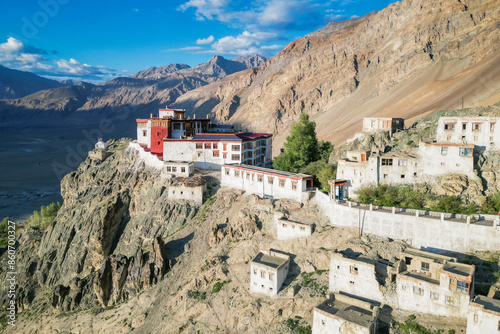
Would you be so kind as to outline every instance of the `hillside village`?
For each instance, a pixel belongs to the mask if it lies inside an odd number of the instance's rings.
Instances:
[[[447,174],[462,174],[474,177],[474,151],[495,151],[500,145],[500,132],[494,128],[500,117],[467,115],[439,117],[435,140],[422,140],[412,152],[384,152],[383,148],[376,145],[370,150],[347,151],[345,158],[338,161],[337,179],[329,181],[331,187],[328,197],[313,187],[311,175],[286,172],[264,167],[270,166],[272,147],[272,134],[231,132],[231,128],[209,132],[212,125],[209,119],[184,119],[184,110],[160,109],[158,117],[137,121],[137,139],[128,146],[143,157],[144,163],[160,168],[164,173],[182,181],[170,187],[172,198],[202,204],[206,187],[204,183],[187,181],[208,171],[219,170],[220,187],[234,189],[263,198],[286,199],[298,202],[315,204],[333,226],[359,228],[359,235],[372,234],[380,237],[406,240],[408,246],[398,257],[391,260],[375,259],[361,255],[335,252],[331,254],[328,289],[330,296],[314,308],[313,333],[381,333],[387,331],[391,323],[391,309],[467,320],[467,333],[492,333],[500,328],[500,297],[494,289],[486,296],[474,294],[475,266],[458,262],[457,258],[440,254],[447,251],[464,252],[500,250],[500,217],[481,213],[475,217],[448,213],[362,205],[353,201],[360,186],[368,184],[413,184]],[[277,297],[287,277],[293,255],[277,249],[260,250],[249,264],[249,286],[245,287],[255,296]],[[276,240],[290,240],[307,238],[316,232],[313,225],[278,217],[275,221]],[[396,133],[405,131],[404,119],[368,117],[363,120],[363,130],[355,138],[382,132],[391,137]],[[97,144],[93,154],[104,150],[101,143]],[[292,298],[296,292],[293,287],[288,292]]]

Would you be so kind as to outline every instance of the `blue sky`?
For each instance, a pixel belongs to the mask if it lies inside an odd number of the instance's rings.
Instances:
[[[394,1],[338,0],[266,0],[245,1],[241,0],[141,0],[100,1],[94,0],[21,0],[21,1],[0,1],[0,64],[8,67],[31,72],[56,79],[75,79],[96,82],[101,82],[119,76],[127,76],[152,66],[161,66],[173,63],[183,63],[193,66],[205,62],[216,53],[228,59],[257,53],[270,58],[290,42],[325,26],[328,22],[343,20],[363,15],[374,10],[381,10]]]

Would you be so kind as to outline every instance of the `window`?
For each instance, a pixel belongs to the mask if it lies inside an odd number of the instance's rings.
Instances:
[[[350,266],[350,273],[356,275],[358,275],[358,268],[354,266]]]
[[[354,284],[354,281],[350,281],[350,284]]]
[[[490,132],[493,132],[495,128],[495,123],[490,123]]]
[[[179,123],[173,123],[173,130],[181,130],[181,124]]]
[[[457,284],[456,291],[464,293],[468,293],[469,291],[469,284],[466,282],[461,281],[457,281]]]
[[[227,151],[227,143],[223,143],[223,150],[226,151]]]
[[[474,322],[478,322],[478,314],[474,314]],[[499,325],[500,327],[500,323],[499,321]]]
[[[413,289],[413,293],[418,295],[422,295],[424,294],[424,290],[422,288],[414,286]]]
[[[433,300],[438,300],[439,298],[439,293],[435,292],[430,292],[430,298]]]
[[[250,173],[247,172],[246,175],[246,179],[249,180],[250,178]]]
[[[284,187],[285,185],[285,179],[279,179],[279,185],[280,187]]]
[[[473,123],[472,126],[472,131],[480,131],[481,129],[481,124],[483,123]]]
[[[430,267],[430,264],[426,262],[422,262],[421,265],[421,270],[424,271],[429,271]]]
[[[441,154],[443,155],[447,155],[448,151],[448,147],[441,147]]]
[[[234,172],[234,176],[237,177],[241,176],[240,175],[240,171],[239,170],[235,170]]]
[[[181,172],[184,173],[186,172],[186,168],[185,167],[181,167]]]
[[[455,128],[455,123],[445,123],[444,126],[444,130],[454,130]]]
[[[143,130],[143,136],[147,136],[147,130]]]
[[[472,149],[470,148],[460,148],[459,151],[459,155],[462,156],[471,156],[472,154]]]
[[[213,149],[218,149],[218,143],[213,143],[212,146],[213,144]]]
[[[240,145],[232,145],[232,151],[240,151]]]
[[[254,269],[253,271],[255,276],[256,274],[257,276],[257,270]]]
[[[234,160],[240,160],[240,155],[238,154],[232,154],[231,159]]]
[[[258,182],[262,182],[263,180],[263,176],[259,174],[257,176],[257,180]]]
[[[451,305],[455,305],[455,302],[453,297],[447,296],[446,296],[445,300],[446,304]]]
[[[399,159],[398,164],[400,166],[406,166],[407,164],[407,163],[406,159]]]
[[[265,272],[263,271],[261,271],[261,278],[264,278],[265,276]]]
[[[177,167],[173,166],[172,168],[172,172],[175,172],[173,173],[177,172]]]
[[[383,177],[384,179],[388,177],[388,174],[384,174]]]
[[[227,154],[225,151],[223,154],[223,159],[227,159]]]
[[[203,148],[203,144],[201,143],[196,143],[196,149],[202,149]]]
[[[393,159],[382,159],[382,166],[392,166],[393,164]]]
[[[465,131],[466,129],[467,123],[462,123],[462,130]]]
[[[219,157],[219,152],[220,151],[217,150],[213,151],[213,157]]]
[[[405,178],[405,174],[401,174],[401,179],[404,179]]]
[[[297,188],[297,181],[292,181],[292,190],[296,190]]]
[[[167,166],[167,172],[171,172],[171,166]]]
[[[229,175],[230,171],[230,169],[229,168],[225,168],[225,175]]]
[[[207,149],[211,149],[211,143],[204,143],[204,148]]]
[[[268,181],[268,184],[272,185],[273,183],[274,178],[270,176],[267,177]]]
[[[391,128],[391,123],[393,122],[389,121],[383,121],[383,128]]]
[[[274,280],[274,274],[273,273],[269,273],[269,280],[272,281]]]

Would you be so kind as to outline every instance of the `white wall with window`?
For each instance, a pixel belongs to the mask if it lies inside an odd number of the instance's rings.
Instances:
[[[500,121],[500,117],[474,116],[443,116],[439,118],[436,136],[437,142],[449,142],[459,144],[465,144],[474,145],[476,149],[492,149],[496,150],[500,149],[500,132],[498,128]]]
[[[250,292],[270,296],[276,296],[288,274],[290,259],[289,255],[271,250],[267,251],[260,251],[250,263]]]
[[[472,334],[495,333],[500,333],[500,300],[499,300],[479,295],[470,303],[469,312],[467,319],[467,327],[466,334]]]

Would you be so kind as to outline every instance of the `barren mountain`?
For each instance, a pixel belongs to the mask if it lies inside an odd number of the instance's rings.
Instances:
[[[25,116],[31,119],[34,111],[44,111],[43,117],[48,117],[47,111],[58,116],[60,111],[71,113],[77,111],[87,112],[87,118],[92,119],[94,113],[105,113],[123,109],[134,110],[141,115],[146,115],[174,102],[181,95],[188,91],[216,81],[230,74],[247,69],[248,66],[259,66],[267,59],[258,55],[253,56],[241,57],[234,60],[227,60],[219,56],[212,57],[208,62],[191,68],[184,64],[173,64],[161,67],[155,67],[139,72],[131,78],[121,77],[104,83],[95,85],[84,83],[74,86],[44,90],[22,98],[2,101],[0,105],[0,111],[4,111],[2,118],[8,120]]]
[[[19,98],[36,92],[41,90],[65,86],[67,83],[62,83],[55,80],[44,78],[32,73],[7,68],[7,67],[0,65],[0,99],[4,99]]]
[[[318,138],[329,140],[336,144],[342,142],[360,130],[362,116],[391,116],[404,117],[408,123],[438,110],[460,108],[463,100],[466,107],[492,104],[500,100],[500,75],[499,34],[500,0],[474,0],[468,1],[446,0],[435,1],[423,0],[406,0],[392,4],[388,8],[360,20],[352,20],[342,29],[332,32],[327,29],[290,43],[287,47],[260,67],[229,76],[222,80],[185,94],[176,101],[175,105],[201,115],[209,114],[219,122],[233,123],[250,130],[273,132],[276,136],[275,149],[279,149],[291,124],[302,113],[309,113],[317,123]]]

